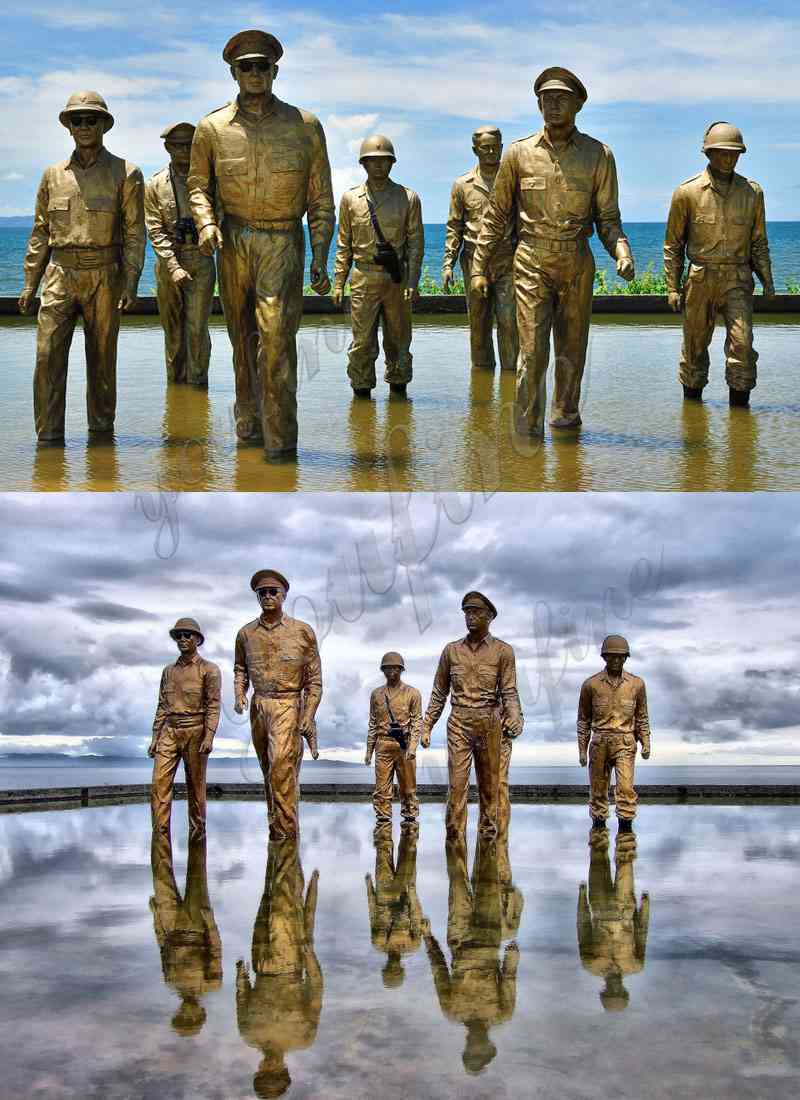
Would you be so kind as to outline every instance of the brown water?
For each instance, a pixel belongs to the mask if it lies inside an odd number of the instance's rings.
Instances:
[[[113,443],[87,445],[81,333],[73,341],[65,448],[37,448],[33,436],[31,387],[36,331],[31,320],[10,318],[0,322],[3,423],[0,435],[0,489],[75,490],[458,490],[503,491],[800,489],[798,368],[800,364],[800,317],[760,317],[756,327],[760,379],[749,410],[728,409],[720,330],[712,346],[712,379],[703,405],[683,403],[676,378],[681,331],[677,319],[597,317],[593,323],[584,389],[581,432],[550,432],[542,445],[521,440],[510,432],[514,376],[469,371],[466,318],[419,317],[415,320],[413,381],[408,400],[389,399],[388,387],[380,380],[373,401],[353,401],[346,376],[347,319],[309,316],[300,331],[299,452],[297,461],[267,465],[260,447],[236,443],[232,422],[233,382],[228,338],[221,319],[213,318],[209,392],[165,384],[161,331],[155,318],[125,318],[120,339],[117,433]]]

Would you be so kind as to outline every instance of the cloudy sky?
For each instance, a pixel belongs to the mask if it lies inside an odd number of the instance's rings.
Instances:
[[[464,633],[460,597],[474,586],[488,593],[500,609],[494,632],[516,649],[526,728],[514,757],[517,763],[572,763],[576,701],[581,680],[602,666],[596,650],[605,632],[624,632],[633,646],[629,668],[647,679],[656,762],[667,764],[800,763],[800,629],[798,625],[797,556],[800,498],[784,494],[455,495],[323,494],[106,495],[13,493],[0,497],[0,751],[141,754],[149,734],[161,668],[175,653],[167,631],[179,615],[194,614],[206,631],[205,655],[223,668],[226,704],[216,748],[237,756],[249,742],[249,727],[232,709],[232,651],[236,630],[259,613],[248,580],[258,567],[277,567],[291,579],[287,611],[313,624],[321,644],[325,694],[318,718],[325,757],[362,759],[369,691],[381,681],[377,666],[384,650],[399,649],[406,657],[408,681],[419,687],[426,703],[441,646]],[[434,732],[434,747],[444,745],[444,718]]]
[[[231,99],[233,86],[220,50],[232,33],[251,25],[274,31],[286,46],[276,94],[319,114],[327,131],[337,196],[361,177],[354,158],[362,137],[377,130],[390,134],[398,149],[397,178],[422,193],[426,221],[444,221],[451,180],[469,166],[471,129],[490,120],[501,124],[507,142],[538,129],[539,118],[531,92],[532,79],[547,65],[563,64],[580,74],[591,96],[581,118],[581,128],[607,141],[616,152],[622,184],[622,212],[626,220],[663,220],[671,189],[705,163],[697,152],[707,124],[721,118],[741,125],[750,148],[741,170],[765,185],[770,219],[800,218],[800,59],[796,47],[800,24],[794,3],[733,0],[708,4],[632,2],[618,7],[572,0],[562,3],[440,0],[433,15],[424,0],[374,4],[357,0],[339,9],[311,3],[303,7],[234,2],[218,7],[171,0],[142,9],[132,6],[43,2],[17,7],[5,15],[0,97],[7,123],[0,134],[0,216],[30,213],[42,167],[68,153],[69,142],[56,117],[70,91],[84,87],[100,89],[118,119],[107,145],[151,173],[164,161],[157,135],[168,121],[196,118]]]

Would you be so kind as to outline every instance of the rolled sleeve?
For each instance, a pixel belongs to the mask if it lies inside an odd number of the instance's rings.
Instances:
[[[164,220],[163,210],[160,203],[158,193],[158,186],[156,180],[150,180],[145,184],[144,199],[144,214],[146,230],[156,255],[165,262],[170,273],[178,269],[179,265],[175,255],[173,243]]]
[[[499,671],[499,683],[504,723],[515,736],[522,732],[523,724],[523,718],[517,686],[515,656],[512,648],[508,647],[501,656]]]
[[[577,720],[577,739],[580,756],[586,754],[591,735],[592,713],[592,689],[586,682],[582,687],[580,693]]]
[[[366,748],[366,752],[367,756],[372,757],[379,732],[379,728],[378,705],[374,693],[370,698],[370,706],[369,721]]]
[[[408,751],[412,755],[416,752],[421,734],[422,724],[422,703],[421,694],[415,690],[410,698],[408,711],[409,717],[409,747]]]
[[[412,193],[409,198],[409,205],[407,217],[407,245],[408,285],[412,288],[416,288],[419,283],[424,253],[424,231],[422,219],[421,201],[417,193]]]
[[[762,190],[759,186],[756,191],[755,202],[755,213],[751,237],[751,263],[763,286],[772,288],[773,284],[773,279],[770,253],[767,234],[764,195]]]
[[[307,653],[303,668],[303,698],[304,706],[303,710],[304,718],[313,719],[322,697],[322,680],[321,661],[316,636],[312,628],[308,627],[306,639]]]
[[[216,732],[219,723],[221,707],[221,673],[219,668],[215,665],[205,670],[204,694],[205,710],[204,728],[206,736],[213,736]]]
[[[247,663],[247,654],[244,631],[240,630],[237,635],[235,643],[234,666],[234,685],[236,698],[246,697],[250,684],[250,680]]]
[[[444,268],[452,268],[457,260],[462,248],[464,235],[465,225],[463,191],[460,183],[456,182],[452,187],[448,216],[446,226],[446,234],[443,263]]]
[[[594,218],[598,235],[607,252],[614,258],[631,255],[630,246],[622,226],[618,197],[618,184],[615,160],[612,151],[604,146],[602,154],[598,162],[595,178],[594,209]]]
[[[165,669],[162,673],[160,683],[158,701],[152,728],[152,732],[154,737],[158,736],[169,713],[169,706],[167,700],[168,671]]]
[[[323,128],[318,120],[314,121],[312,144],[313,148],[310,169],[307,197],[307,216],[310,242],[314,255],[327,262],[335,221],[335,208],[331,178],[331,171]]]
[[[649,753],[650,749],[650,730],[646,691],[644,683],[642,683],[637,696],[634,721],[636,738],[641,744],[643,750]]]
[[[334,289],[343,290],[351,269],[353,258],[353,249],[350,202],[346,193],[341,200],[339,214],[334,275]]]
[[[435,676],[430,698],[424,720],[424,726],[431,730],[442,714],[450,689],[450,663],[449,652],[447,647],[441,655]]]
[[[122,189],[121,224],[123,265],[125,269],[125,286],[129,293],[135,298],[144,262],[146,236],[144,212],[144,178],[139,168],[132,168],[126,176]]]
[[[191,150],[190,168],[187,180],[187,187],[192,215],[199,231],[210,225],[217,225],[215,210],[216,185],[214,167],[214,144],[213,131],[208,123],[201,120],[194,133]]]
[[[685,197],[680,188],[673,193],[665,232],[664,251],[664,269],[668,291],[672,293],[679,292],[682,284],[685,262],[688,219],[688,205]]]

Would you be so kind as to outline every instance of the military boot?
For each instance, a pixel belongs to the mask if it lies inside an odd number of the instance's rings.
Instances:
[[[683,384],[683,394],[685,400],[689,400],[702,401],[702,388],[692,387]]]
[[[729,403],[730,407],[745,407],[749,406],[750,396],[750,391],[744,390],[739,390],[729,387]]]

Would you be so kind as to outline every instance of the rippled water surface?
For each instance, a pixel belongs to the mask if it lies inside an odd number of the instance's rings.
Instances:
[[[800,831],[796,807],[643,806],[637,819],[638,851],[595,848],[587,846],[587,815],[583,806],[515,806],[508,845],[444,849],[442,805],[424,804],[419,841],[373,840],[370,805],[303,803],[301,847],[266,844],[263,805],[210,804],[208,851],[184,841],[185,802],[175,806],[174,846],[150,843],[147,806],[135,805],[0,817],[0,999],[4,1023],[0,1036],[4,1095],[63,1097],[288,1097],[477,1098],[746,1098],[752,1100],[795,1097],[800,1063],[800,957],[796,934]]]
[[[390,490],[750,490],[800,488],[798,369],[800,365],[800,322],[789,316],[759,318],[756,328],[760,380],[749,409],[728,409],[722,349],[723,335],[718,329],[712,349],[711,381],[704,404],[684,403],[676,378],[681,332],[676,318],[594,318],[583,398],[581,433],[559,431],[538,446],[513,437],[508,424],[514,389],[513,374],[470,372],[466,318],[420,316],[415,319],[414,376],[407,400],[389,399],[388,387],[380,380],[372,401],[353,401],[346,375],[347,318],[306,317],[300,333],[299,452],[297,461],[267,465],[260,447],[235,443],[232,420],[233,384],[229,340],[220,317],[212,319],[212,360],[208,393],[165,383],[161,331],[155,318],[125,318],[120,339],[117,433],[113,443],[87,445],[82,338],[78,330],[71,355],[66,448],[36,448],[33,431],[31,383],[35,353],[35,325],[28,319],[8,318],[0,322],[0,380],[3,390],[3,431],[0,435],[0,489]]]

